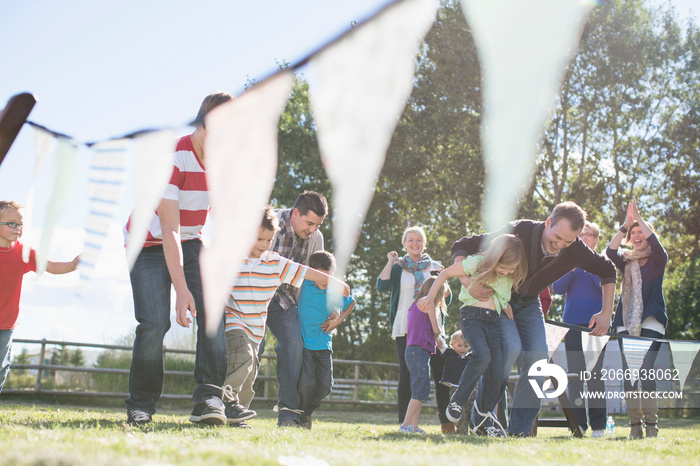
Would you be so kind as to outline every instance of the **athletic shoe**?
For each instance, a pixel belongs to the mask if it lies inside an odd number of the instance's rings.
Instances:
[[[422,429],[417,426],[413,426],[413,433],[424,435],[426,435],[426,432]]]
[[[603,429],[599,430],[593,430],[591,434],[591,437],[594,438],[601,438],[605,437],[605,430],[601,430]]]
[[[463,408],[460,404],[454,401],[451,401],[446,410],[446,416],[448,420],[454,423],[458,423],[460,418],[462,414]]]
[[[223,425],[227,423],[227,421],[224,404],[220,398],[216,397],[212,397],[196,404],[193,409],[189,420],[194,423],[209,425]]]
[[[298,428],[302,427],[300,423],[295,419],[285,419],[287,420],[278,421],[278,427],[293,427]]]
[[[229,423],[229,426],[233,428],[241,428],[245,429],[249,429],[253,428],[244,421],[240,421],[240,422],[233,423]]]
[[[238,402],[229,402],[224,402],[225,408],[225,413],[227,420],[227,424],[234,424],[243,421],[248,420],[256,416],[256,412],[252,410],[247,409],[242,405]]]
[[[401,433],[407,433],[411,434],[414,433],[414,430],[412,425],[405,426],[401,425],[398,430]]]
[[[151,414],[141,410],[136,409],[132,409],[127,411],[128,418],[127,419],[127,423],[131,425],[138,426],[146,426],[152,422],[152,418]]]

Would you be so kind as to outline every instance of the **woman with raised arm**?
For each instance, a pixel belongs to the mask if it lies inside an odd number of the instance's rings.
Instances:
[[[641,218],[635,199],[628,206],[626,220],[608,246],[606,254],[622,273],[623,279],[621,294],[613,321],[613,327],[618,333],[659,339],[664,337],[667,320],[662,285],[668,258],[667,254],[650,225]],[[658,408],[656,398],[638,391],[638,386],[641,382],[641,392],[656,392],[656,383],[653,377],[645,376],[653,368],[660,345],[659,341],[654,341],[645,356],[640,369],[640,377],[633,383],[625,378],[626,403],[631,429],[629,439],[642,438],[642,418],[645,423],[646,437],[658,437],[657,418]],[[622,357],[624,372],[628,369],[625,357]],[[628,245],[631,249],[618,250],[621,244]],[[621,352],[623,339],[620,338]]]
[[[402,240],[403,247],[406,254],[400,258],[396,251],[392,251],[387,254],[387,262],[377,280],[377,290],[382,291],[391,290],[390,307],[389,313],[392,336],[396,344],[399,364],[398,413],[399,423],[403,423],[411,396],[410,377],[404,354],[406,345],[408,322],[408,310],[417,297],[418,292],[425,279],[431,276],[431,272],[440,272],[444,267],[424,252],[426,245],[426,235],[422,227],[418,226],[408,227],[403,233]],[[445,424],[451,424],[444,415],[444,411],[449,401],[449,388],[440,384],[436,384],[436,400],[439,407],[445,406],[439,410],[440,419],[444,429],[450,427]],[[447,432],[454,432],[454,424]],[[431,367],[435,370],[434,362],[431,360]],[[439,346],[445,342],[441,339]],[[446,300],[449,305],[449,297]]]

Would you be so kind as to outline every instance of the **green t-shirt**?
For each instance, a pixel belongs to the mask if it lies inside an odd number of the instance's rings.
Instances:
[[[511,292],[513,284],[512,275],[502,277],[498,277],[494,282],[485,284],[494,289],[493,300],[495,309],[499,314],[507,305],[511,297]],[[484,257],[481,255],[472,255],[465,258],[463,262],[463,267],[466,274],[471,277],[475,272],[477,267]],[[473,305],[479,301],[469,294],[466,288],[462,285],[459,297],[460,301],[465,305]]]

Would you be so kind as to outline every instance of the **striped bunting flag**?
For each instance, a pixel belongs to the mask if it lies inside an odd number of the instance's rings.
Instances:
[[[623,349],[623,356],[626,361],[631,374],[631,376],[638,372],[649,349],[652,343],[650,340],[640,340],[622,337]],[[636,380],[636,377],[630,380],[633,385]]]
[[[80,279],[87,280],[92,277],[112,219],[117,209],[123,194],[129,153],[132,143],[131,139],[120,139],[98,143],[93,146],[93,153],[90,166],[88,184],[88,212],[85,229],[85,241],[84,250],[80,257]]]

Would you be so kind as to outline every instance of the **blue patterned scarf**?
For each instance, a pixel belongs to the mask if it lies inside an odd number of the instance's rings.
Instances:
[[[413,261],[407,254],[400,258],[397,262],[402,269],[412,273],[415,279],[414,288],[414,299],[417,298],[421,286],[425,279],[425,276],[423,272],[424,269],[429,268],[434,261],[427,254],[423,254],[418,261]]]

